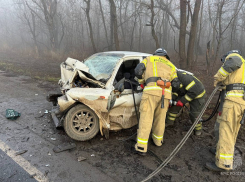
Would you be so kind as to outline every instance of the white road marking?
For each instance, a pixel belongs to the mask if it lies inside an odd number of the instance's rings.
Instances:
[[[42,182],[47,182],[49,181],[46,176],[35,167],[31,165],[28,161],[21,156],[19,155],[17,156],[15,155],[16,151],[12,150],[9,146],[2,141],[0,139],[0,149],[3,151],[11,158],[21,167],[28,173],[31,175],[36,174],[34,177],[37,181]]]

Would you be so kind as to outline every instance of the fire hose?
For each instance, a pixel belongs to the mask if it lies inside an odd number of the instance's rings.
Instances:
[[[220,91],[219,98],[218,96],[217,102],[212,112],[208,118],[204,120],[201,120],[202,123],[206,122],[210,120],[214,117],[218,110],[220,105],[221,93]],[[170,106],[175,106],[177,103],[177,101],[170,100]],[[189,108],[185,105],[184,106],[188,111],[189,112],[190,112]]]
[[[173,151],[169,156],[169,157],[165,159],[165,161],[161,164],[160,164],[158,168],[149,175],[143,180],[140,182],[145,182],[147,181],[160,172],[172,159],[175,156],[185,143],[191,134],[194,129],[196,125],[199,121],[204,113],[207,107],[211,101],[216,92],[221,88],[223,88],[219,85],[218,84],[211,94],[204,106],[202,110],[189,130],[181,141],[176,147]]]

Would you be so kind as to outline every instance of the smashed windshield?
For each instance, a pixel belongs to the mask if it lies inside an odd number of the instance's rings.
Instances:
[[[121,58],[125,55],[123,54],[105,53],[99,53],[94,55],[93,55],[87,59],[84,63],[89,69],[89,73],[95,78],[98,80],[103,79],[108,79],[111,75],[116,64],[119,60]]]

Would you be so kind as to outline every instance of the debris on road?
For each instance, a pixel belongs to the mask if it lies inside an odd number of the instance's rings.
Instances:
[[[29,139],[29,137],[26,137],[26,136],[22,138],[21,141],[22,142],[27,142]]]
[[[44,174],[45,178],[48,174],[49,172],[47,169]]]
[[[77,162],[80,162],[86,160],[86,158],[81,156],[79,156],[77,160],[79,161]]]
[[[76,144],[74,143],[66,142],[68,143],[64,143],[54,147],[53,150],[53,151],[57,153],[71,149],[75,148],[76,146]]]
[[[15,120],[20,116],[22,115],[18,112],[12,109],[7,109],[6,112],[6,118],[11,120]]]
[[[14,154],[17,155],[15,156],[20,155],[25,153],[29,150],[20,150],[22,151],[18,151]]]

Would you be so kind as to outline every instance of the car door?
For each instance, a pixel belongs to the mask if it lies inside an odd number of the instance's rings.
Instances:
[[[137,86],[135,86],[137,89],[133,91],[131,88],[126,88],[122,90],[124,91],[120,91],[118,87],[121,84],[128,82],[130,85],[133,84],[133,85],[138,82],[132,83],[132,80],[131,81],[127,79],[121,79],[115,86],[114,84],[114,88],[111,93],[108,99],[108,111],[114,108],[119,107],[128,107],[134,110],[134,102],[137,107],[139,106],[142,94],[142,90],[141,87]],[[124,65],[124,62],[132,60],[138,60],[138,63],[142,61],[143,58],[140,56],[132,56],[130,57],[124,58],[119,64],[115,70],[114,77],[113,79],[115,79],[118,71],[120,71],[120,68],[123,63]],[[134,96],[133,94],[134,92]]]

